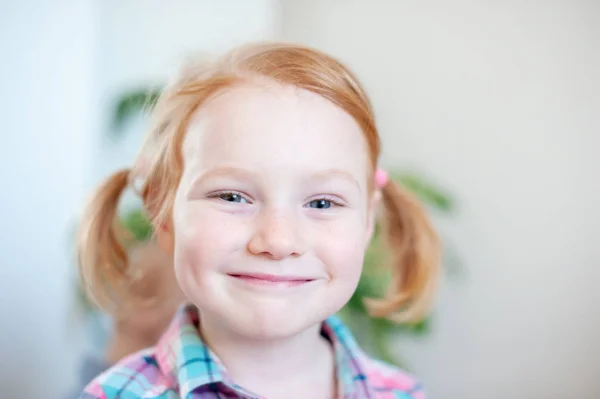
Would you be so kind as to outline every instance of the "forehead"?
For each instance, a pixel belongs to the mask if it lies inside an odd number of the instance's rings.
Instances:
[[[280,170],[297,170],[333,168],[344,168],[361,178],[367,163],[367,149],[365,139],[360,127],[352,116],[328,100],[312,92],[294,87],[272,84],[251,85],[245,84],[222,92],[202,106],[191,121],[183,146],[183,153],[187,168],[204,169],[226,164],[234,164],[257,169]]]

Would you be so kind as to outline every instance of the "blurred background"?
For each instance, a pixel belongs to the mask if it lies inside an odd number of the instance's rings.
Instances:
[[[0,181],[4,227],[0,232],[0,389],[4,398],[59,398],[75,384],[81,355],[98,347],[92,328],[73,309],[77,301],[72,238],[85,198],[100,179],[118,167],[131,165],[147,126],[147,118],[128,99],[131,94],[163,85],[183,59],[197,52],[220,52],[234,45],[253,39],[284,39],[307,44],[332,53],[354,69],[371,95],[384,144],[384,164],[427,198],[447,247],[447,271],[435,309],[426,326],[393,332],[383,351],[421,378],[431,398],[600,398],[600,157],[600,2],[592,0],[507,1],[295,0],[119,0],[1,0],[0,5]]]

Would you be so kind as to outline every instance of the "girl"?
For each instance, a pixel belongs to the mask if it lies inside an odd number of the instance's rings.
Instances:
[[[380,202],[391,252],[390,263],[393,273],[388,298],[368,301],[373,314],[403,321],[419,319],[429,307],[439,269],[439,243],[427,217],[415,199],[377,170],[380,142],[370,103],[354,75],[338,61],[319,51],[291,44],[254,44],[234,50],[214,62],[190,67],[160,99],[156,108],[156,128],[152,130],[140,156],[148,161],[142,182],[136,170],[121,170],[109,177],[92,198],[79,239],[81,273],[94,300],[104,307],[116,307],[136,298],[127,288],[130,277],[115,218],[120,195],[129,184],[137,188],[155,225],[156,239],[162,248],[173,256],[176,279],[190,304],[183,306],[155,347],[130,356],[94,380],[85,390],[82,398],[329,398],[425,398],[419,383],[403,372],[369,357],[359,349],[347,328],[334,315],[351,297],[361,275],[364,254],[370,242]]]

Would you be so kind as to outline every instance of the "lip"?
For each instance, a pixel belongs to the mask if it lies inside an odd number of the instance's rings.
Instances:
[[[301,276],[279,275],[260,273],[228,273],[227,275],[239,281],[254,285],[266,286],[283,287],[293,287],[306,284],[316,280],[316,278]]]

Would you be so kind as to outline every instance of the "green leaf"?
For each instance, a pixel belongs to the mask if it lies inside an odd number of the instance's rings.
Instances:
[[[146,111],[152,109],[156,103],[161,93],[162,89],[150,88],[123,93],[119,98],[115,107],[113,115],[113,133],[116,137],[120,134],[125,123],[129,118],[136,114],[142,114]]]
[[[421,200],[425,203],[439,210],[446,212],[450,212],[454,206],[453,199],[442,189],[427,181],[426,179],[419,175],[405,172],[406,173],[396,173],[392,174],[392,179],[396,180],[413,193]]]
[[[123,225],[133,236],[135,240],[139,242],[149,240],[153,235],[153,227],[151,221],[147,217],[144,212],[140,209],[134,209],[127,212],[121,217],[121,221]]]

